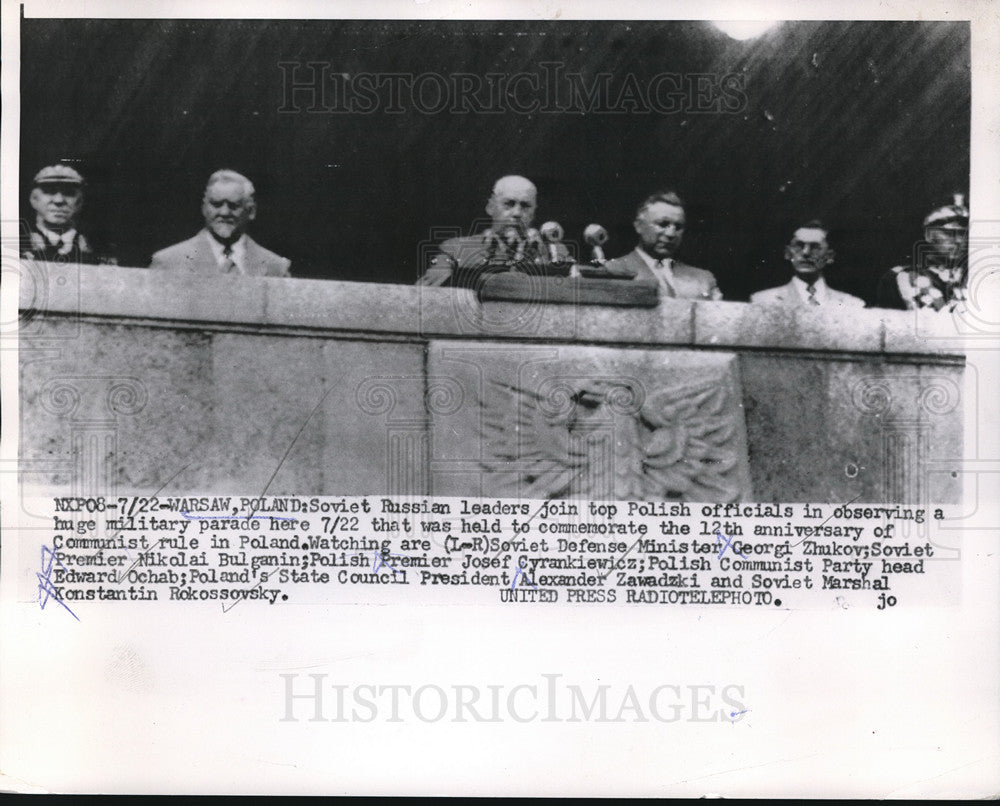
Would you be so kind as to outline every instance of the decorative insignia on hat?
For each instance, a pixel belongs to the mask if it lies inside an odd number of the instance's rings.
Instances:
[[[955,193],[953,204],[947,205],[937,208],[927,215],[924,220],[924,226],[940,226],[946,223],[956,222],[968,225],[969,212],[965,202],[965,194]]]

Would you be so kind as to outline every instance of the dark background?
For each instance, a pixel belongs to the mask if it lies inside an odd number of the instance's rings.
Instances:
[[[21,188],[25,199],[35,170],[59,159],[72,160],[88,177],[85,226],[115,241],[121,264],[147,266],[151,252],[193,235],[201,227],[200,199],[208,174],[222,166],[242,171],[256,184],[260,215],[251,232],[260,243],[291,259],[294,276],[413,283],[427,261],[427,242],[444,227],[467,231],[482,209],[495,178],[519,172],[536,181],[541,198],[536,223],[555,218],[575,240],[588,222],[602,222],[612,233],[608,256],[623,254],[635,246],[631,223],[636,202],[657,186],[673,185],[687,201],[689,225],[681,258],[714,271],[727,298],[744,299],[752,291],[788,280],[781,250],[795,224],[818,215],[831,225],[838,264],[828,274],[834,285],[871,299],[878,274],[909,258],[926,212],[968,188],[970,128],[969,25],[943,22],[787,22],[746,43],[733,40],[704,22],[127,21],[25,19],[22,25]],[[656,73],[744,74],[746,105],[737,113],[577,113],[425,114],[412,106],[401,113],[285,112],[283,61],[329,63],[333,72],[542,73],[542,62],[562,62],[566,73],[613,73],[613,96],[631,72],[643,87]]]

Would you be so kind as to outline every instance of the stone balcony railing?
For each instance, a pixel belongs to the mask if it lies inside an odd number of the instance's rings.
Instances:
[[[963,343],[951,317],[894,311],[771,308],[743,303],[669,300],[647,309],[545,302],[479,303],[472,291],[327,281],[197,277],[129,268],[25,265],[21,283],[20,388],[21,473],[24,484],[79,494],[153,493],[454,495],[777,501],[956,502],[961,496]]]

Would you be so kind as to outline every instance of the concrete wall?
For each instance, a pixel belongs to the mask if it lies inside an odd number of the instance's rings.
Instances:
[[[773,309],[741,303],[668,301],[651,310],[531,302],[481,304],[466,290],[265,278],[192,278],[131,268],[25,265],[21,288],[21,474],[26,485],[51,485],[83,494],[210,492],[249,494],[431,494],[441,460],[431,434],[436,405],[447,409],[454,379],[429,374],[427,355],[439,343],[549,347],[556,356],[584,345],[625,351],[650,350],[732,356],[742,395],[750,483],[744,498],[763,501],[957,501],[962,444],[962,357],[960,337],[947,317],[876,310],[821,311]],[[468,494],[491,494],[470,476]]]

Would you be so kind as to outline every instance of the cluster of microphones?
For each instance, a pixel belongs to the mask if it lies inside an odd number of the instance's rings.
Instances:
[[[572,256],[563,243],[564,229],[557,221],[547,221],[537,229],[526,227],[520,223],[510,223],[487,235],[486,256],[481,269],[488,272],[512,271],[546,275],[581,277],[594,277],[607,276],[603,269],[607,261],[602,247],[608,240],[608,231],[600,224],[589,224],[583,231],[584,242],[591,248],[589,263],[580,263]]]

